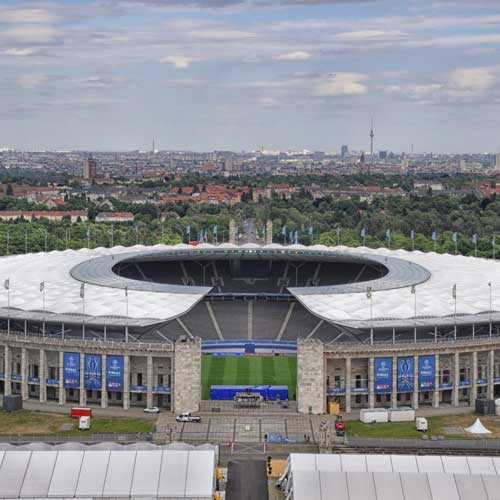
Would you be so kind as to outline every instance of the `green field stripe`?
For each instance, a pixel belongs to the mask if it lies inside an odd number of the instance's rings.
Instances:
[[[275,368],[276,368],[275,358],[271,357],[261,357],[262,363],[262,373],[263,371],[262,383],[266,385],[275,385],[276,377],[276,372]]]
[[[250,359],[246,357],[238,357],[237,373],[236,380],[237,380],[236,385],[245,385],[250,384]]]

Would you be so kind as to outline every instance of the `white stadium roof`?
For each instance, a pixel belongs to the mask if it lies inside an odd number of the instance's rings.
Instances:
[[[211,288],[161,285],[134,281],[121,278],[122,286],[110,281],[96,284],[106,264],[111,269],[110,264],[128,254],[136,257],[145,254],[180,252],[185,256],[191,252],[195,258],[204,252],[236,251],[249,252],[258,250],[300,258],[301,254],[313,260],[316,253],[319,258],[351,258],[359,262],[374,260],[383,265],[386,261],[390,272],[383,278],[370,282],[329,287],[289,288],[290,292],[313,314],[327,321],[356,328],[369,328],[373,321],[373,327],[384,327],[432,324],[477,323],[500,320],[500,312],[490,314],[490,282],[491,286],[491,311],[500,310],[500,262],[478,258],[398,250],[338,247],[292,245],[286,246],[275,244],[260,246],[252,244],[237,246],[228,244],[192,246],[182,244],[173,246],[163,245],[86,249],[12,256],[0,258],[0,279],[10,279],[10,295],[11,317],[39,319],[50,313],[57,314],[56,321],[80,322],[83,311],[83,302],[80,296],[81,282],[70,273],[76,268],[95,274],[85,284],[85,310],[89,323],[95,322],[123,324],[127,312],[124,288],[128,288],[128,323],[140,325],[152,324],[174,319],[186,313],[204,297]],[[0,313],[6,317],[7,293],[4,289],[0,297]],[[366,287],[373,285],[371,317],[369,300],[366,296]],[[417,313],[415,322],[415,296],[411,292],[411,284],[416,284]],[[45,282],[45,309],[40,288],[40,282]],[[456,313],[452,290],[455,284],[457,292]],[[109,271],[107,277],[114,279]]]

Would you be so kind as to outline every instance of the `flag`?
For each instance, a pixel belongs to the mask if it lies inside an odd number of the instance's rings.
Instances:
[[[367,299],[371,299],[372,297],[372,287],[367,287],[366,295]]]
[[[292,242],[293,238],[293,230],[290,230],[289,233],[289,242]]]
[[[433,230],[432,235],[431,237],[433,241],[436,241],[437,237],[436,231],[434,231]]]
[[[360,234],[363,239],[366,235],[366,230],[364,226],[361,230]]]
[[[186,234],[189,235],[190,235],[191,231],[191,228],[189,224],[188,224],[186,228]]]
[[[295,241],[295,244],[298,244],[298,230],[296,230],[295,233],[295,239],[294,237]]]
[[[492,242],[492,246],[495,246],[496,244],[495,236],[493,236],[492,240],[491,244]]]
[[[219,226],[215,225],[213,227],[213,235],[217,235],[218,227]]]
[[[411,229],[410,234],[410,239],[413,240],[414,240],[415,236],[415,233],[413,229]]]
[[[83,299],[85,295],[85,285],[86,284],[82,283],[80,289],[80,298],[82,298]]]
[[[205,230],[204,237],[204,242],[207,242],[208,240],[208,232],[209,231]]]
[[[91,235],[89,227],[86,231],[86,236],[89,237],[90,237],[90,233]]]
[[[312,236],[313,234],[313,227],[311,226],[308,227],[308,232],[309,236]]]
[[[452,234],[452,238],[453,242],[457,243],[458,239],[458,235],[457,232],[455,232]]]
[[[128,286],[125,286],[124,291],[126,297],[128,297]]]
[[[392,229],[388,228],[386,230],[386,237],[389,238],[390,238],[391,234],[391,230]]]
[[[281,232],[282,236],[285,236],[286,234],[286,226],[285,224],[282,228]]]
[[[5,290],[9,290],[10,288],[10,279],[6,279],[4,282],[4,286]]]
[[[198,240],[201,243],[205,242],[204,241],[204,235],[203,230],[200,230]]]
[[[415,285],[412,285],[411,288],[411,294],[416,294],[416,289]]]
[[[45,284],[43,280],[41,283],[40,281],[40,292],[43,292],[44,290]]]
[[[456,284],[454,284],[452,290],[452,295],[453,299],[456,299],[457,295],[457,288]]]
[[[477,243],[477,235],[475,232],[472,236],[472,243],[475,244]]]
[[[338,227],[337,226],[336,231],[337,236],[340,236],[341,230],[341,229],[342,228]]]

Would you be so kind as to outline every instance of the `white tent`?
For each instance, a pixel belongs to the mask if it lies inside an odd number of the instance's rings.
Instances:
[[[490,431],[484,427],[484,426],[478,417],[475,422],[471,427],[465,428],[465,431],[471,434],[491,434],[491,431]]]

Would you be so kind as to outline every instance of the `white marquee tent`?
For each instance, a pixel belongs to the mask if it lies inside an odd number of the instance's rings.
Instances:
[[[62,498],[107,498],[162,499],[177,500],[184,499],[199,500],[212,499],[214,488],[215,454],[213,450],[122,450],[39,451],[19,450],[0,451],[0,499],[27,498],[33,499]]]

